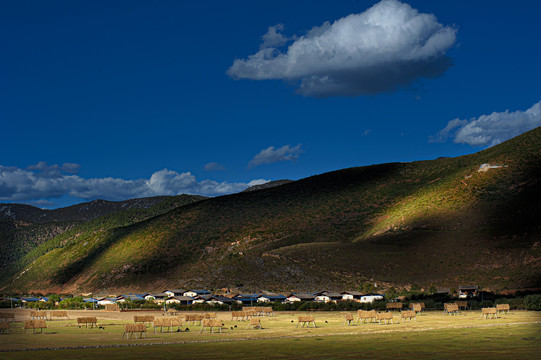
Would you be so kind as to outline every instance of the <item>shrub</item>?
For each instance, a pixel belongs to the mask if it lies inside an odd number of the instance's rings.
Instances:
[[[528,295],[524,297],[524,301],[523,302],[525,310],[528,310],[541,311],[541,294],[536,294],[534,295]]]

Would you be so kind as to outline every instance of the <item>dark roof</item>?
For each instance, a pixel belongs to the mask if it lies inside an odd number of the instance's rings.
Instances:
[[[145,296],[151,296],[155,298],[164,298],[169,296],[168,294],[162,293],[150,293]]]
[[[20,298],[22,301],[31,302],[39,301],[39,299],[35,297],[22,297]]]
[[[193,301],[193,298],[188,296],[175,296],[167,298],[167,300],[171,299],[175,299],[181,301]]]
[[[324,291],[320,291],[313,293],[314,296],[325,295],[323,294],[330,292],[326,290],[322,290]]]
[[[341,293],[342,295],[345,294],[349,294],[355,296],[363,296],[363,293],[356,291],[346,291]]]
[[[242,302],[243,303],[257,303],[258,298],[254,296],[255,297],[235,297],[234,299]]]
[[[222,296],[211,296],[210,301],[214,300],[224,302],[222,303],[227,303],[229,304],[235,302],[235,300],[231,298]]]
[[[266,291],[263,291],[259,293],[258,297],[264,297],[269,299],[270,300],[284,300],[287,298],[284,295],[270,292]]]
[[[316,295],[319,296],[326,296],[330,298],[342,298],[342,294],[338,293],[326,292]]]
[[[458,289],[461,290],[478,290],[479,288],[479,286],[477,285],[472,285],[468,286],[459,286]]]
[[[291,295],[296,297],[302,300],[312,300],[316,297],[315,296],[314,294],[306,293],[292,293]]]
[[[205,295],[210,294],[212,293],[208,290],[200,289],[197,289],[193,290],[189,290],[184,292],[193,292],[199,295]]]
[[[166,293],[165,292],[182,293],[180,294],[187,292],[187,290],[183,289],[167,289],[162,292]]]
[[[246,298],[256,298],[256,300],[259,295],[257,294],[237,294],[237,295],[233,297],[237,299]]]

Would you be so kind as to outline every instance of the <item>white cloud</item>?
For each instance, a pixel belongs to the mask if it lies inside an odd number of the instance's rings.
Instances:
[[[443,129],[435,136],[430,138],[430,141],[445,141],[451,136],[454,142],[466,144],[473,146],[492,146],[514,137],[537,127],[541,126],[541,101],[540,101],[525,111],[521,111],[509,112],[509,110],[502,112],[494,112],[488,115],[483,115],[477,118],[472,118],[468,120],[455,119],[448,122],[447,126]]]
[[[317,97],[340,96],[355,96],[394,91],[415,81],[420,78],[432,78],[442,75],[451,65],[451,60],[445,56],[447,50],[455,43],[457,29],[439,24],[434,15],[420,13],[408,5],[395,0],[384,0],[360,14],[351,14],[332,23],[327,22],[309,31],[306,35],[298,37],[288,48],[286,52],[282,52],[275,47],[266,47],[262,46],[261,50],[245,59],[236,59],[226,73],[235,79],[251,79],[256,80],[279,79],[298,84],[298,94]]]
[[[221,171],[226,170],[225,166],[216,162],[210,162],[205,165],[205,170],[209,172],[214,171]]]
[[[284,24],[277,24],[277,25],[269,27],[267,32],[262,37],[263,42],[260,46],[260,49],[271,48],[279,47],[285,45],[290,39],[281,33],[284,29]]]
[[[250,168],[263,164],[267,164],[284,161],[293,161],[297,160],[300,154],[304,152],[301,148],[301,144],[294,147],[287,145],[283,146],[277,149],[272,146],[262,150],[257,154],[254,157],[249,163],[248,166]]]
[[[179,173],[175,171],[164,169],[153,173],[149,179],[140,179],[130,180],[118,178],[93,178],[87,179],[68,173],[79,166],[62,166],[54,165],[48,166],[44,161],[24,169],[13,167],[7,167],[0,165],[0,200],[9,201],[45,201],[45,199],[58,198],[65,195],[87,200],[101,198],[111,200],[123,200],[131,198],[161,195],[196,194],[210,196],[220,195],[238,192],[256,184],[266,183],[270,180],[258,179],[245,183],[218,182],[207,179],[200,181],[190,172]]]

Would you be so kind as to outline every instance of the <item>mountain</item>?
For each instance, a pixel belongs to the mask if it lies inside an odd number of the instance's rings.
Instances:
[[[26,257],[15,268],[14,276],[3,282],[5,290],[64,291],[118,290],[151,291],[173,286],[219,288],[228,286],[239,287],[247,291],[262,289],[278,291],[355,288],[367,281],[396,286],[416,284],[455,288],[459,285],[477,284],[493,290],[541,286],[541,203],[541,127],[506,142],[471,155],[407,163],[392,163],[352,168],[326,173],[270,188],[207,199],[181,206],[161,215],[126,226],[103,228],[53,239],[43,244],[48,251]]]
[[[52,210],[46,210],[23,204],[0,204],[0,278],[9,273],[9,268],[26,255],[37,251],[41,254],[53,244],[59,241],[64,233],[71,231],[78,233],[92,231],[99,229],[128,225],[168,211],[176,207],[204,199],[202,196],[180,195],[178,196],[164,196],[134,199],[116,202],[101,200],[96,200],[68,207]],[[45,247],[38,248],[51,239],[56,239]]]
[[[42,209],[33,206],[22,204],[0,204],[0,220],[9,220],[32,223],[40,223],[56,221],[87,221],[100,216],[131,209],[147,209],[169,198],[168,196],[151,197],[132,199],[124,201],[116,201],[96,200],[67,207],[52,210]]]

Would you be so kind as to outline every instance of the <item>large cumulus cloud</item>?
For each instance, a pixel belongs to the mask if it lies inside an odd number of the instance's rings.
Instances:
[[[149,179],[125,179],[108,177],[104,178],[85,178],[72,174],[74,170],[79,168],[78,164],[51,165],[41,162],[24,169],[0,165],[0,200],[7,201],[41,201],[45,199],[56,198],[66,195],[86,200],[101,198],[111,200],[124,200],[130,198],[161,195],[194,194],[211,196],[239,192],[251,186],[264,183],[269,180],[259,179],[244,183],[219,182],[209,179],[198,181],[195,175],[189,172],[179,173],[175,171],[164,169],[153,173]]]
[[[439,24],[434,15],[420,13],[408,5],[395,0],[384,0],[360,14],[351,14],[332,23],[327,22],[320,26],[315,27],[304,36],[293,36],[288,39],[295,39],[283,53],[278,47],[267,47],[263,45],[273,43],[265,39],[261,50],[245,59],[236,59],[226,73],[235,79],[252,79],[257,80],[280,79],[297,84],[297,92],[302,95],[319,97],[367,95],[393,91],[409,84],[420,78],[432,78],[442,75],[451,65],[451,61],[446,55],[447,50],[455,43],[457,29]],[[278,30],[283,30],[283,25],[271,28],[275,39]]]
[[[438,132],[436,136],[429,138],[433,142],[443,142],[450,138],[456,143],[461,143],[473,146],[493,146],[537,127],[541,126],[541,101],[540,101],[525,111],[521,111],[509,112],[509,110],[502,112],[495,112],[467,120],[463,119],[454,119],[448,122],[447,126]]]

